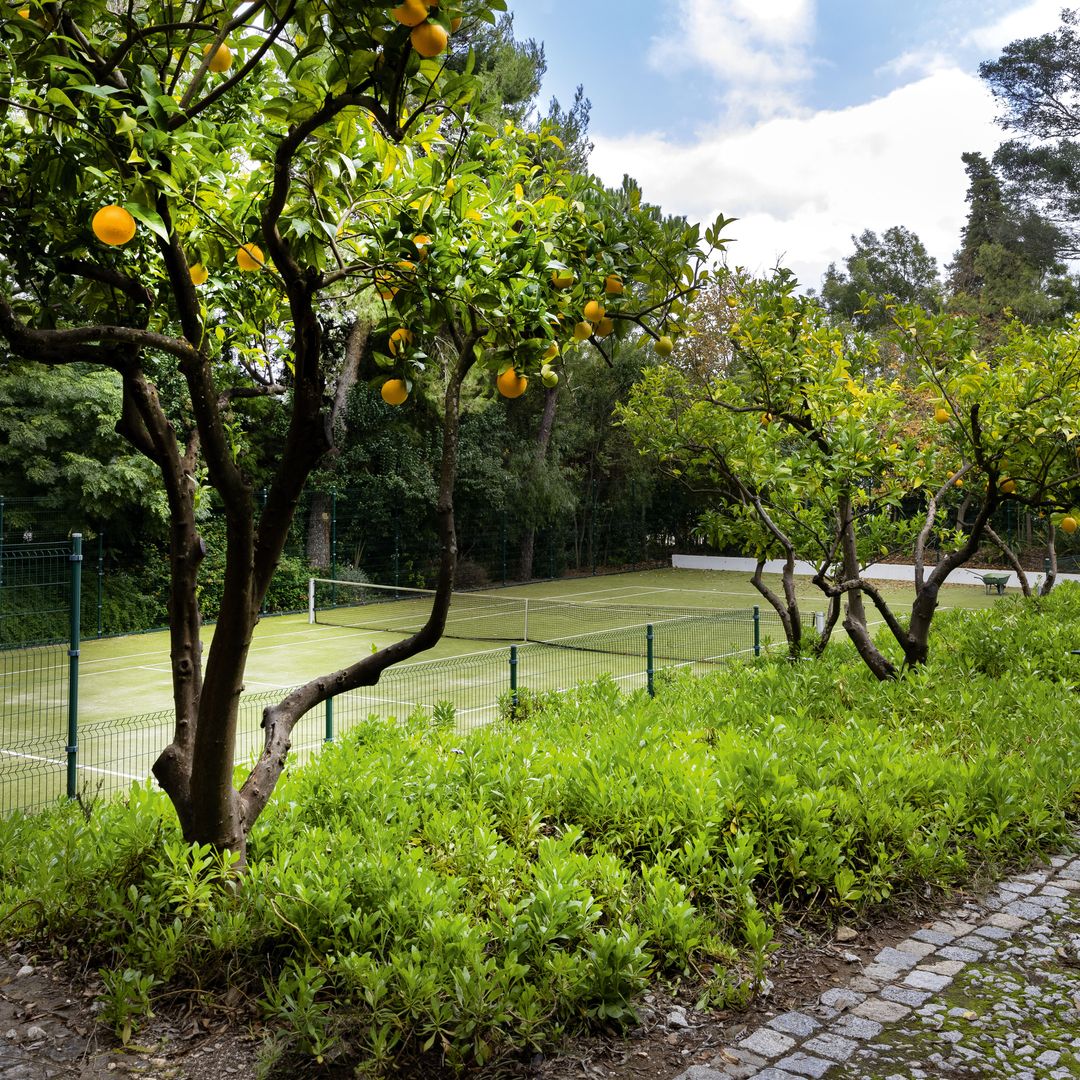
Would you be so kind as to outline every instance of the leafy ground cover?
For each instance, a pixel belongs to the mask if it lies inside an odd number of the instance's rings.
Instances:
[[[1063,840],[1080,805],[1080,721],[1070,704],[1080,665],[1080,588],[1061,587],[1051,597],[942,616],[934,663],[896,683],[880,684],[845,649],[798,665],[768,660],[703,678],[666,680],[657,698],[623,698],[605,682],[563,698],[530,698],[528,715],[466,737],[430,722],[368,723],[286,778],[251,838],[247,871],[233,874],[227,857],[182,845],[165,798],[144,787],[85,816],[77,805],[0,823],[0,923],[9,935],[49,938],[102,971],[104,1018],[125,1039],[164,995],[249,993],[281,1035],[267,1061],[386,1069],[412,1059],[462,1068],[546,1046],[568,1028],[629,1023],[636,1001],[651,983],[679,981],[704,1008],[747,1001],[763,975],[778,927],[789,918],[829,924],[928,885],[947,888]]]

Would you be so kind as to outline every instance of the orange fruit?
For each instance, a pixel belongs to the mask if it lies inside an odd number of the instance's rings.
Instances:
[[[223,73],[230,68],[233,62],[233,55],[231,49],[223,43],[216,50],[210,60],[208,66],[210,71],[214,73]],[[206,45],[203,51],[204,55],[209,54],[213,45]]]
[[[427,19],[429,5],[422,0],[404,0],[401,4],[393,8],[391,13],[398,22],[409,27],[414,27]]]
[[[458,16],[451,19],[451,32],[455,34],[460,27],[463,20],[461,16]]]
[[[571,287],[574,281],[574,275],[568,270],[554,270],[551,275],[551,283],[557,289],[565,289]]]
[[[424,58],[433,58],[445,50],[448,44],[449,36],[444,28],[438,24],[425,21],[414,27],[410,35],[413,48]]]
[[[18,11],[19,16],[25,19],[30,19],[30,8],[25,8]]]
[[[558,344],[553,342],[548,347],[544,354],[544,360],[549,361],[558,357],[560,350]]]
[[[406,273],[414,271],[416,268],[414,263],[409,260],[405,259],[398,261],[397,265],[399,269]]]
[[[595,324],[600,322],[605,316],[605,307],[596,300],[593,300],[586,303],[584,310],[584,316],[586,320]]]
[[[136,222],[132,215],[124,208],[114,203],[98,209],[92,220],[92,228],[95,235],[101,242],[113,246],[119,246],[131,240],[136,230]]]
[[[763,413],[760,420],[761,425],[767,427],[771,424],[772,420],[772,415],[769,413]]]
[[[192,284],[198,286],[204,284],[208,279],[208,271],[200,261],[189,266],[189,274]]]
[[[1072,534],[1076,532],[1078,525],[1077,519],[1070,515],[1063,518],[1061,522],[1061,527],[1063,531],[1069,534]]]
[[[515,369],[511,367],[499,375],[497,379],[497,387],[501,395],[509,399],[520,397],[526,390],[528,383],[528,378],[523,375],[519,375]]]
[[[591,336],[593,331],[592,325],[586,321],[581,321],[576,324],[573,331],[573,335],[576,340],[585,340]]]
[[[389,338],[389,350],[392,355],[396,356],[402,353],[410,346],[414,343],[414,336],[411,330],[403,327],[394,331]]]
[[[607,294],[620,295],[624,293],[624,286],[621,278],[616,275],[608,275],[605,279],[604,290]]]
[[[407,398],[409,393],[407,385],[404,380],[397,378],[386,380],[382,385],[380,393],[384,401],[391,406],[402,405]]]
[[[1003,493],[1007,495],[1015,493],[1017,489],[1016,482],[1010,478],[1004,478],[999,483],[999,490]]]
[[[426,250],[431,244],[431,238],[423,234],[418,234],[413,239],[413,243],[419,254],[420,259],[423,260],[427,258],[428,254]]]
[[[938,406],[935,412],[935,420],[939,423],[946,423],[950,418],[950,414],[947,408],[943,406]]]
[[[663,335],[654,341],[654,350],[659,356],[664,357],[668,356],[672,352],[674,345],[673,341],[669,335]]]
[[[612,319],[605,316],[599,320],[596,326],[596,333],[598,337],[605,337],[610,335],[614,329],[614,324]]]
[[[265,258],[261,248],[252,243],[242,245],[237,249],[236,257],[239,268],[243,271],[258,271],[265,265]]]

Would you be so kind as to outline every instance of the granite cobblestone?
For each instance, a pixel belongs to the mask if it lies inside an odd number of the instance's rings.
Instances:
[[[971,1080],[1077,1080],[1080,1076],[1080,857],[1062,854],[1051,858],[1049,867],[1016,875],[978,902],[963,902],[892,948],[883,949],[845,984],[826,988],[812,1006],[778,1015],[706,1067],[694,1066],[676,1080],[929,1080],[945,1076]]]

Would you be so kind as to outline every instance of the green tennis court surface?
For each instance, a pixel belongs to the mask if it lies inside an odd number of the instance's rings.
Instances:
[[[120,638],[83,641],[80,668],[79,715],[81,724],[168,709],[171,705],[171,692],[168,633],[159,632]],[[766,606],[744,575],[730,572],[662,569],[635,573],[559,580],[490,591],[494,595],[562,599],[585,603],[667,607],[733,609]],[[263,619],[255,630],[245,683],[247,693],[290,688],[320,674],[342,667],[369,653],[372,645],[380,646],[398,639],[396,634],[325,625],[309,625],[306,614]],[[424,660],[468,654],[492,648],[490,639],[444,639],[434,648],[415,659]],[[941,606],[984,607],[997,600],[976,586],[955,586],[942,590]],[[798,580],[797,591],[806,613],[824,609],[821,596],[808,580]],[[901,584],[888,584],[881,589],[891,603],[910,602],[914,590]],[[566,636],[595,629],[567,624]],[[204,648],[209,646],[215,628],[204,628]]]
[[[510,640],[521,636],[523,611],[528,610],[528,637],[556,644],[525,644],[518,649],[518,687],[532,691],[561,690],[608,674],[627,690],[646,685],[645,623],[653,623],[657,670],[694,657],[693,670],[708,670],[710,657],[753,655],[753,605],[761,607],[761,643],[783,642],[778,620],[742,574],[713,571],[664,570],[543,582],[464,597],[454,633],[476,633],[479,638],[445,637],[435,648],[386,672],[377,686],[345,695],[303,718],[293,734],[294,752],[300,760],[322,743],[330,723],[338,733],[370,715],[404,718],[420,706],[430,712],[445,703],[462,729],[491,721],[497,714],[499,697],[509,692],[509,648],[492,640],[505,628]],[[89,793],[122,790],[132,779],[143,779],[172,732],[168,634],[164,632],[84,642],[80,662],[78,788]],[[288,688],[344,666],[401,637],[420,612],[419,597],[375,605],[387,613],[332,611],[328,617],[398,628],[397,633],[308,622],[307,614],[264,619],[254,634],[238,725],[238,758],[242,760],[259,751],[261,710]],[[0,771],[0,812],[19,806],[40,806],[63,793],[66,732],[66,649],[9,651],[0,667],[3,720]],[[984,607],[997,600],[975,586],[943,589],[942,606]],[[824,607],[821,595],[804,579],[797,584],[805,619]],[[912,588],[890,583],[882,591],[897,606],[910,603]],[[348,589],[338,587],[337,604],[348,601]],[[206,628],[203,646],[209,646],[214,630]]]

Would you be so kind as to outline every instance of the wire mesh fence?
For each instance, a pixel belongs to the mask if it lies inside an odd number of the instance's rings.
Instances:
[[[293,733],[291,763],[302,763],[325,742],[372,718],[392,723],[420,716],[467,731],[514,715],[540,695],[565,692],[580,684],[610,677],[625,691],[653,690],[661,673],[684,668],[699,673],[735,659],[754,657],[784,637],[775,614],[753,610],[697,614],[694,636],[686,637],[688,628],[662,622],[567,636],[556,644],[538,642],[501,647],[461,656],[399,665],[386,670],[375,686],[356,689],[329,700],[302,718]],[[153,762],[172,737],[174,718],[169,710],[93,723],[80,728],[76,762],[65,751],[65,648],[0,651],[0,665],[5,656],[22,657],[22,667],[5,676],[5,709],[20,697],[19,686],[25,687],[27,702],[19,723],[4,729],[0,766],[0,812],[40,810],[67,792],[90,800],[113,795],[150,776]],[[262,750],[262,710],[286,696],[286,689],[243,696],[238,720],[237,761],[252,760]],[[56,686],[47,708],[40,699],[41,686]],[[710,617],[714,625],[711,634],[703,629]],[[74,779],[74,791],[64,780],[69,775]]]

